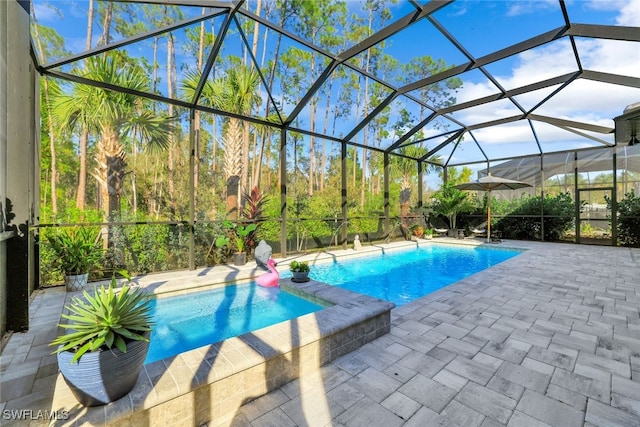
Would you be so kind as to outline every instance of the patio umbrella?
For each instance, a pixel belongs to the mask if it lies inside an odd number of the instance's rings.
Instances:
[[[491,191],[496,190],[512,190],[527,187],[531,187],[531,185],[527,183],[499,177],[495,177],[490,174],[477,180],[461,184],[455,185],[454,187],[461,190],[467,190],[488,191],[487,232],[487,242],[490,242],[491,236]]]

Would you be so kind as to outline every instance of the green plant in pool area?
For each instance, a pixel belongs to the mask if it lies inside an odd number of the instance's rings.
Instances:
[[[457,229],[457,215],[461,213],[470,211],[472,209],[472,205],[470,201],[467,197],[467,193],[454,188],[453,184],[449,183],[445,183],[440,190],[436,193],[434,195],[436,202],[434,206],[434,211],[438,214],[445,216],[448,220],[450,229]]]
[[[255,223],[247,224],[248,225],[238,224],[234,223],[228,220],[224,220],[224,225],[230,232],[233,236],[235,243],[236,243],[237,253],[243,253],[247,244],[250,234],[256,230],[257,226]]]
[[[634,191],[632,190],[627,193],[623,199],[618,201],[617,211],[618,210],[617,228],[618,240],[621,245],[625,246],[636,247],[640,247],[640,195],[636,195]],[[608,209],[611,209],[612,203],[610,197],[605,197]]]
[[[76,352],[70,362],[78,361],[86,352],[90,352],[110,349],[114,346],[126,354],[126,343],[130,341],[149,341],[145,334],[152,329],[150,300],[140,289],[132,287],[130,282],[116,291],[117,282],[114,275],[108,287],[96,288],[92,296],[84,290],[82,298],[74,297],[70,304],[66,306],[68,313],[63,313],[62,317],[70,322],[58,325],[62,328],[71,331],[55,338],[49,345],[58,347],[54,353],[69,351]],[[120,272],[129,280],[127,272]]]
[[[499,231],[503,238],[524,240],[529,239],[540,239],[542,230],[540,217],[540,213],[544,210],[544,240],[551,241],[559,240],[570,230],[574,227],[575,219],[575,204],[570,194],[563,193],[553,197],[549,196],[542,198],[538,196],[529,197],[513,201],[511,206],[502,207],[506,211],[504,217],[498,220],[492,230]]]
[[[249,251],[255,248],[258,243],[258,237],[257,235],[265,219],[265,208],[270,198],[261,193],[256,185],[250,192],[246,192],[243,196],[243,202],[242,216],[256,225],[254,230],[248,233],[245,240],[245,245]]]
[[[77,226],[76,227],[53,231],[45,237],[55,255],[54,266],[67,275],[85,274],[101,260],[103,253],[100,237],[100,230],[96,228],[92,228]]]
[[[294,260],[290,263],[289,268],[291,272],[309,272],[310,268],[308,263],[304,261],[299,262]]]

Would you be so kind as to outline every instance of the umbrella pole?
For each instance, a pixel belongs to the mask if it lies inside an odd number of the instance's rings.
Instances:
[[[487,230],[487,242],[491,242],[491,190],[489,190],[488,193],[488,211]]]

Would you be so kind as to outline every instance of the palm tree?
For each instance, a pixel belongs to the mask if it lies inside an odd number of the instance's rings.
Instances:
[[[444,183],[441,189],[435,195],[436,202],[434,209],[436,213],[446,216],[449,222],[449,226],[451,230],[455,230],[457,225],[457,214],[463,212],[468,211],[472,208],[472,204],[467,197],[467,193],[464,192],[455,188],[453,183],[448,181]]]
[[[243,65],[239,65],[228,69],[225,75],[212,81],[208,79],[204,86],[199,103],[206,106],[241,115],[249,115],[254,107],[259,104],[261,99],[258,92],[259,74],[255,70]],[[223,139],[225,158],[223,167],[226,180],[226,208],[228,217],[237,218],[240,208],[240,193],[246,190],[247,184],[250,135],[249,122],[245,120],[242,127],[239,118],[229,117],[226,121]],[[182,85],[183,95],[191,101],[200,78],[200,72],[191,72],[184,79]]]
[[[126,137],[134,135],[150,147],[167,148],[171,125],[169,117],[158,115],[146,106],[144,100],[130,93],[110,91],[101,87],[77,84],[70,93],[62,93],[53,100],[53,114],[70,129],[84,126],[99,136],[96,148],[96,158],[97,166],[93,175],[100,184],[100,204],[107,220],[115,212],[119,212],[121,193],[127,165],[123,141]],[[140,67],[113,55],[108,54],[89,57],[85,66],[77,71],[84,78],[142,92],[151,92],[151,83],[145,71]]]

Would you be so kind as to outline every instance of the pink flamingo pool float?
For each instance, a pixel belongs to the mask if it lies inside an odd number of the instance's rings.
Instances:
[[[279,286],[279,273],[276,269],[277,262],[271,257],[267,262],[267,267],[269,268],[270,272],[260,275],[256,280],[257,284],[264,287],[275,287]]]

